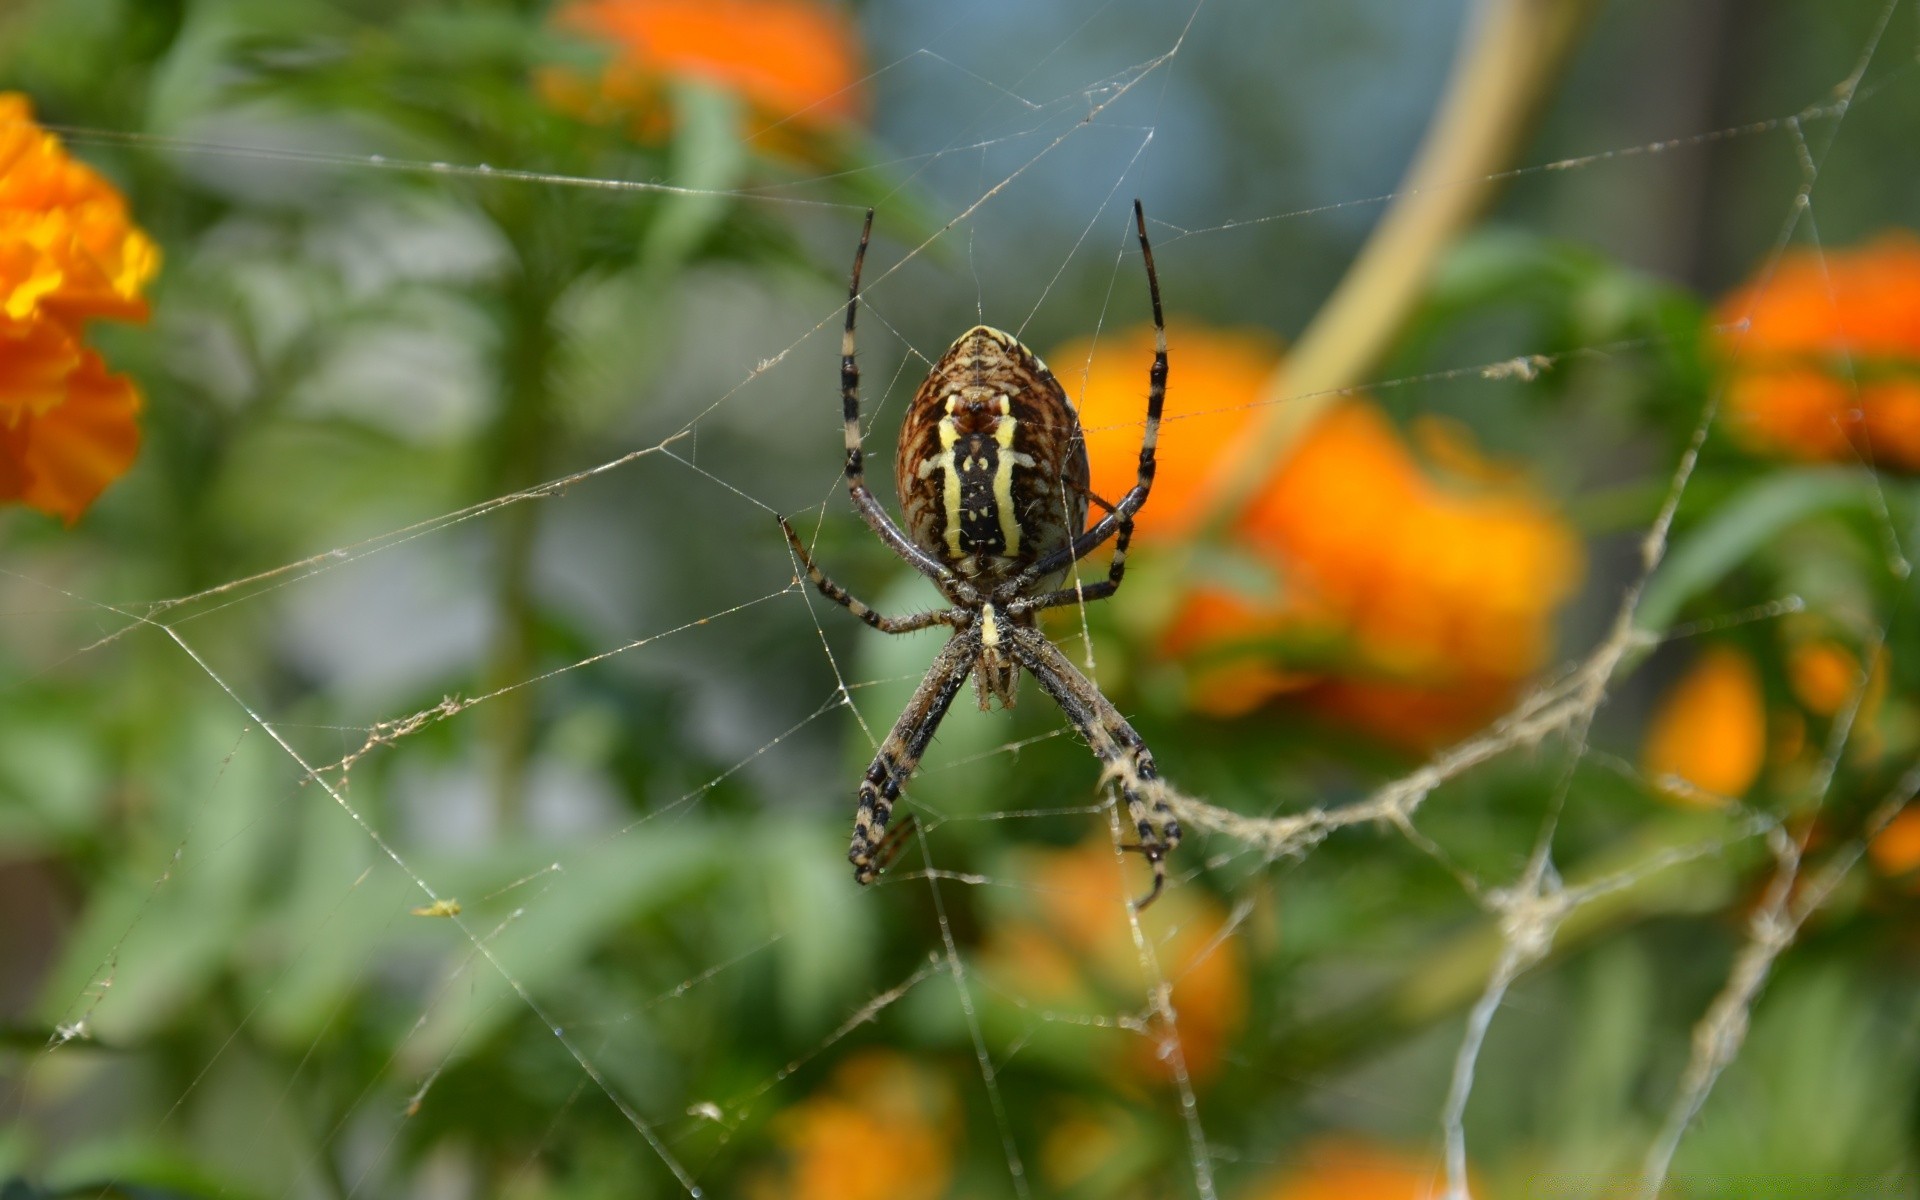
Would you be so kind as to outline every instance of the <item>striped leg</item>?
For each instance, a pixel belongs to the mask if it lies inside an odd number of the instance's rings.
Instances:
[[[981,647],[977,635],[970,630],[961,630],[950,639],[935,660],[867,770],[857,790],[858,804],[848,858],[853,865],[856,883],[870,884],[885,863],[878,861],[880,847],[893,806],[970,671]]]
[[[793,552],[798,558],[811,582],[828,598],[848,609],[854,615],[872,627],[886,633],[897,634],[915,631],[937,625],[953,625],[957,621],[952,611],[944,610],[912,614],[904,617],[890,617],[879,613],[829,578],[814,564],[807,550],[785,517],[778,517],[779,522]]]
[[[891,550],[929,578],[948,584],[959,582],[949,568],[912,543],[897,526],[867,486],[864,475],[864,455],[860,429],[859,374],[855,353],[855,324],[861,274],[869,242],[874,212],[869,208],[852,269],[842,344],[841,371],[845,449],[845,472],[851,501],[856,511]]]
[[[1161,894],[1165,881],[1165,858],[1181,841],[1181,831],[1167,800],[1171,790],[1158,776],[1151,752],[1125,718],[1073,664],[1035,628],[1021,626],[1014,631],[1014,654],[1069,718],[1104,765],[1102,783],[1117,782],[1140,841],[1136,846],[1154,870],[1150,893],[1134,903],[1137,911],[1143,909]]]
[[[1007,606],[1010,612],[1022,613],[1104,599],[1116,593],[1124,577],[1125,561],[1134,524],[1130,517],[1119,523],[1114,542],[1114,549],[1107,579],[1093,584],[1057,590],[1025,601],[1016,601]]]
[[[1066,546],[1032,564],[1011,582],[1008,589],[1017,592],[1079,560],[1117,534],[1147,500],[1156,470],[1155,452],[1165,396],[1168,371],[1167,341],[1159,286],[1141,204],[1136,200],[1134,206],[1137,231],[1148,280],[1156,338],[1156,353],[1150,369],[1150,386],[1136,483],[1104,517]]]

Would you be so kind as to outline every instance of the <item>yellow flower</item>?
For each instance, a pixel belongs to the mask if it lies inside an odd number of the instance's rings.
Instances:
[[[1550,650],[1553,617],[1583,574],[1583,553],[1571,530],[1506,468],[1480,458],[1463,429],[1429,420],[1420,423],[1422,440],[1449,469],[1447,478],[1421,465],[1391,422],[1369,402],[1356,399],[1329,410],[1310,427],[1230,526],[1232,544],[1269,570],[1275,583],[1268,597],[1202,586],[1188,592],[1162,642],[1162,652],[1187,664],[1194,708],[1217,716],[1239,715],[1284,695],[1393,739],[1424,744],[1471,728],[1506,702],[1521,679],[1541,666]],[[1254,405],[1281,357],[1277,344],[1261,335],[1175,325],[1169,335],[1173,360],[1153,494],[1136,522],[1136,540],[1149,542],[1193,535],[1216,477],[1233,470]],[[1106,340],[1088,366],[1081,405],[1096,492],[1111,499],[1132,485],[1141,414],[1142,366],[1152,354],[1152,330],[1142,326]],[[1070,386],[1091,348],[1079,343],[1050,356]],[[1309,649],[1313,659],[1289,662],[1284,646]]]
[[[770,1129],[785,1158],[782,1168],[751,1181],[748,1194],[767,1200],[933,1200],[945,1193],[951,1180],[957,1128],[955,1099],[948,1081],[905,1056],[882,1050],[857,1054],[838,1065],[824,1090],[775,1115]]]
[[[1854,249],[1793,251],[1782,258],[1770,275],[1759,277],[1726,297],[1715,312],[1719,342],[1732,367],[1726,401],[1733,430],[1753,450],[1802,460],[1845,461],[1857,457],[1910,470],[1920,469],[1920,239],[1901,229]]]
[[[846,12],[814,0],[570,0],[555,11],[556,25],[608,45],[614,53],[595,79],[560,68],[544,73],[538,82],[550,104],[592,122],[624,121],[641,140],[660,141],[673,126],[665,104],[665,83],[677,79],[699,81],[736,94],[749,106],[756,124],[751,141],[765,136],[774,150],[799,149],[798,135],[818,133],[859,120],[865,108],[860,41]]]
[[[1712,807],[1744,795],[1757,778],[1766,756],[1766,716],[1758,671],[1745,652],[1721,644],[1707,649],[1665,693],[1654,711],[1642,754],[1642,770],[1665,796],[1685,804]]]
[[[82,343],[82,323],[91,318],[143,320],[148,311],[141,291],[159,267],[158,249],[129,219],[123,198],[92,169],[67,157],[57,140],[34,124],[27,98],[16,93],[0,93],[0,500],[18,500],[71,522],[131,463],[138,446],[139,392],[129,379],[109,373],[101,357]]]

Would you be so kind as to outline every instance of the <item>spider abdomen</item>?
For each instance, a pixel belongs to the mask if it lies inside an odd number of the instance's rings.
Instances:
[[[1042,361],[1010,334],[979,325],[956,339],[920,386],[903,424],[896,462],[897,480],[908,537],[920,548],[967,577],[990,585],[1064,546],[1085,527],[1088,508],[1088,462],[1077,416],[1063,389]]]

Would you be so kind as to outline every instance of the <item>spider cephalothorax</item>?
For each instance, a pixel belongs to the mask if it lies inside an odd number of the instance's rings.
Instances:
[[[905,416],[895,465],[906,530],[897,527],[865,484],[854,333],[860,276],[874,215],[869,211],[854,263],[842,347],[842,384],[846,479],[854,507],[889,548],[933,581],[953,607],[904,617],[881,616],[821,573],[784,517],[780,524],[809,578],[821,592],[882,632],[901,633],[943,624],[954,630],[861,780],[850,857],[858,883],[869,883],[886,863],[883,839],[893,806],[961,686],[973,675],[979,704],[1012,705],[1020,671],[1032,673],[1106,765],[1101,779],[1117,781],[1155,877],[1149,903],[1164,885],[1164,858],[1181,837],[1149,750],[1117,709],[1035,626],[1039,610],[1110,597],[1120,587],[1133,517],[1149,494],[1167,374],[1167,353],[1160,297],[1143,213],[1137,201],[1133,211],[1149,285],[1156,337],[1136,484],[1115,504],[1092,496],[1083,435],[1073,405],[1044,363],[1012,335],[981,325],[960,336],[933,367]],[[1053,586],[1067,568],[1111,539],[1115,545],[1106,580],[1062,590]],[[1106,511],[1091,527],[1086,524],[1091,504]]]

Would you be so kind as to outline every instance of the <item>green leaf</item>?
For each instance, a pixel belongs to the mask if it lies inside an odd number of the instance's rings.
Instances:
[[[1831,510],[1865,507],[1874,501],[1874,481],[1860,472],[1841,468],[1811,468],[1772,475],[1728,499],[1717,511],[1675,546],[1649,584],[1636,614],[1636,625],[1650,632],[1664,631],[1687,602],[1713,586],[1786,527],[1809,516]]]
[[[741,137],[741,105],[735,94],[719,88],[688,83],[675,85],[671,90],[675,127],[669,175],[677,190],[660,194],[661,206],[649,229],[641,259],[648,271],[668,273],[690,258],[721,223],[735,203],[728,192],[741,184],[751,160]]]

